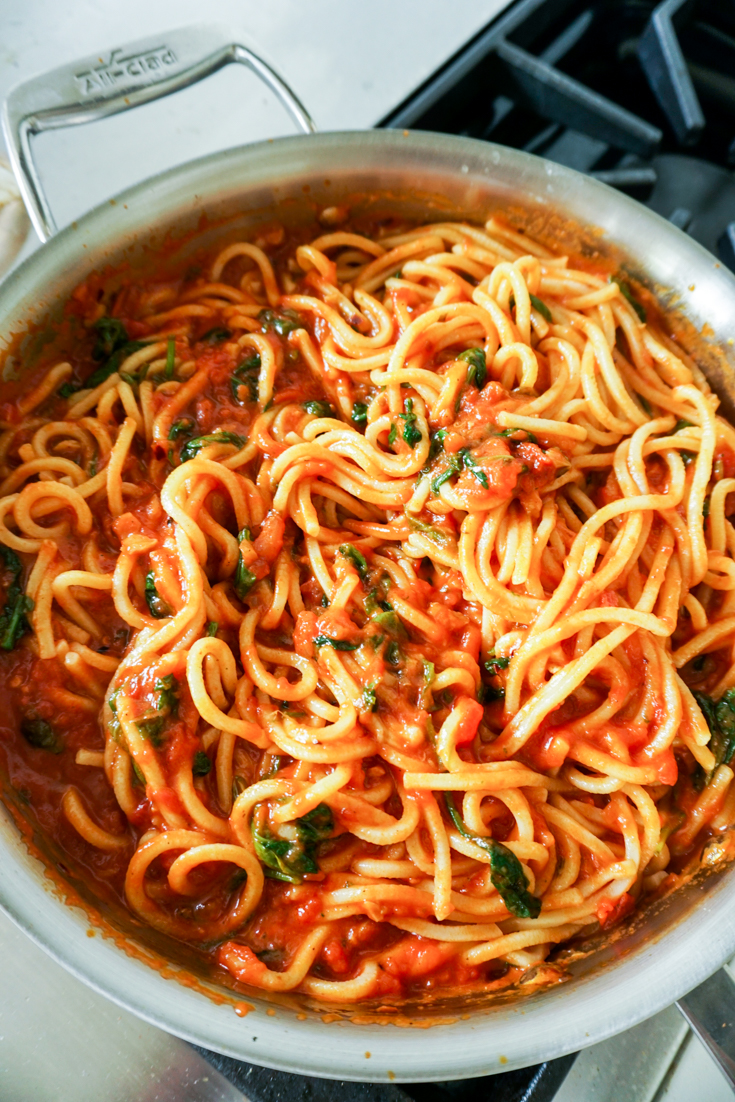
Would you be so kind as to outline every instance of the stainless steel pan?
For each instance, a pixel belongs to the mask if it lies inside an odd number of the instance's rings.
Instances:
[[[141,42],[57,70],[13,89],[5,106],[5,136],[30,217],[45,244],[0,287],[0,353],[15,335],[54,318],[77,283],[92,269],[123,262],[144,268],[163,240],[178,239],[180,261],[201,247],[245,233],[270,216],[295,221],[343,200],[363,209],[396,209],[410,215],[479,218],[500,205],[522,210],[537,233],[554,226],[558,235],[614,254],[686,320],[698,360],[732,411],[735,388],[735,278],[695,242],[648,210],[590,178],[529,155],[487,143],[435,134],[382,131],[302,136],[237,148],[173,169],[124,192],[58,233],[32,161],[31,136],[45,129],[88,121],[175,91],[230,62],[245,62],[272,87],[304,131],[314,129],[306,110],[266,63],[213,28],[196,28]],[[147,935],[109,907],[104,915],[125,937],[89,937],[89,909],[64,903],[42,860],[26,846],[9,811],[0,812],[0,906],[41,946],[82,980],[147,1020],[210,1049],[285,1070],[350,1079],[437,1080],[488,1074],[559,1056],[601,1040],[657,1012],[705,980],[735,953],[735,877],[712,849],[712,867],[610,944],[600,943],[571,963],[569,980],[549,989],[490,1006],[468,1000],[438,1005],[432,1029],[404,1029],[362,1021],[325,1022],[316,1010],[281,1005],[273,1016],[263,998],[244,1019],[233,1013],[232,1000],[213,1002],[204,987],[184,987],[169,976],[186,959],[177,945],[164,950],[175,963],[165,975],[147,962],[163,959],[160,943],[136,955],[129,950],[136,941],[145,946]],[[732,997],[727,978],[718,996],[716,1022],[733,1021],[722,1002]],[[46,847],[46,863],[60,858]]]

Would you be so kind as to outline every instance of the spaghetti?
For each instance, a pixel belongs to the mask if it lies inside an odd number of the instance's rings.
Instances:
[[[574,935],[618,922],[639,900],[665,888],[705,839],[735,820],[735,528],[735,436],[698,368],[602,262],[559,256],[495,217],[482,228],[455,222],[293,238],[277,224],[220,252],[206,271],[111,290],[91,276],[66,308],[67,357],[8,385],[1,439],[0,534],[6,597],[0,620],[0,674],[10,716],[2,741],[12,781],[66,848],[89,865],[97,882],[121,883],[131,911],[164,934],[202,946],[234,979],[267,991],[299,990],[326,1002],[383,999],[437,987],[486,989],[522,978]]]

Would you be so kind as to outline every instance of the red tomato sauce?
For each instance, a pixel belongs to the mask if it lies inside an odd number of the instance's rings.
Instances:
[[[98,712],[81,709],[70,695],[79,688],[59,660],[41,660],[26,634],[14,651],[0,651],[0,692],[5,703],[0,724],[0,764],[23,805],[96,890],[124,899],[123,884],[130,851],[107,853],[85,842],[60,810],[62,793],[73,784],[97,824],[114,835],[128,831],[135,842],[156,819],[150,795],[141,784],[135,790],[139,804],[128,821],[119,807],[103,770],[76,764],[77,749],[104,750],[104,736]],[[204,337],[218,319],[198,318],[191,342],[196,372],[206,371],[207,384],[178,417],[190,426],[184,437],[156,443],[148,457],[136,441],[138,496],[119,519],[111,518],[104,497],[93,503],[95,540],[102,570],[112,571],[124,536],[137,532],[163,541],[167,522],[157,496],[188,437],[223,431],[247,437],[259,410],[232,377],[250,352],[235,358],[227,344],[212,344]],[[353,977],[366,957],[380,955],[381,977],[376,996],[388,998],[497,982],[516,973],[497,960],[475,967],[457,964],[457,944],[407,935],[389,923],[366,915],[336,920],[311,972],[318,978],[337,980]],[[460,450],[483,439],[475,469],[459,470],[455,491],[474,507],[514,496],[535,509],[539,488],[552,482],[566,458],[549,440],[534,440],[523,430],[486,437],[487,424],[495,425],[495,404],[510,397],[497,381],[479,390],[468,388],[431,473],[435,478]],[[383,704],[407,726],[425,730],[429,716],[437,730],[456,702],[450,694],[427,697],[425,667],[453,648],[479,658],[480,629],[462,596],[462,577],[446,574],[441,587],[434,587],[419,565],[412,592],[402,595],[439,627],[433,643],[402,642],[403,664],[395,669],[376,651],[374,670],[382,675]],[[324,892],[340,878],[320,873],[296,887],[268,879],[259,908],[235,936],[201,950],[214,966],[225,966],[244,983],[259,968],[283,970],[322,916]],[[170,291],[174,299],[203,280],[198,273],[176,279],[126,286],[110,297],[100,276],[91,276],[71,297],[57,343],[74,368],[73,382],[80,385],[97,367],[91,323],[106,311],[123,322],[132,341],[157,330],[137,314],[143,290]],[[238,884],[215,867],[196,869],[197,896],[194,902],[174,896],[164,875],[174,856],[157,860],[147,883],[150,896],[180,915],[219,917],[231,902]],[[318,635],[351,642],[362,631],[348,615],[321,608],[321,587],[307,577],[300,588],[306,607],[293,625],[292,640],[298,654],[312,656]],[[332,401],[287,337],[267,333],[279,363],[273,402]],[[533,737],[522,754],[535,769],[550,770],[561,765],[576,737],[567,729],[574,716],[560,708]],[[167,776],[196,753],[198,717],[182,678],[178,718],[168,726],[162,757]],[[253,544],[257,557],[249,567],[256,577],[265,577],[283,546],[293,548],[297,534],[293,522],[271,512]],[[87,604],[104,631],[88,645],[107,655],[123,656],[131,629],[118,619],[106,594],[97,594]],[[21,382],[5,383],[0,415],[9,425],[21,422],[17,399],[37,384],[54,360],[47,351]],[[459,753],[482,757],[478,731],[485,709],[467,696],[458,740]],[[263,766],[262,752],[238,739],[234,778],[251,784]],[[32,746],[22,733],[23,722],[36,718],[52,725],[61,752]],[[83,543],[76,535],[60,538],[57,552],[66,569],[83,568]],[[142,667],[131,684],[131,693],[143,709],[154,678]],[[424,514],[419,523],[436,533],[457,532],[454,518]],[[213,495],[212,511],[217,522],[233,530],[236,523],[224,496]],[[498,802],[492,835],[502,841],[512,829],[513,816]],[[63,419],[67,406],[61,397],[52,397],[41,407],[44,418]],[[219,815],[213,771],[200,792],[205,805]],[[661,782],[672,784],[677,764],[670,753],[659,764]],[[271,254],[278,272],[295,246],[291,237]],[[618,733],[634,753],[637,738],[645,742],[646,733],[622,729]],[[598,493],[599,505],[620,491],[609,481]],[[332,848],[339,847],[350,826],[344,815]],[[284,446],[266,438],[266,457],[275,458]],[[599,916],[604,925],[617,919],[627,904],[621,900],[617,911]],[[155,796],[182,810],[174,790]],[[364,842],[355,853],[374,857],[380,850]],[[14,448],[30,439],[32,428],[17,435]],[[321,323],[306,317],[304,325],[313,335]],[[415,755],[430,760],[431,748],[419,747]],[[728,451],[721,458],[728,471],[735,461]],[[354,384],[354,398],[366,397],[360,384]],[[26,582],[30,558],[21,554]],[[154,414],[164,400],[154,393]],[[486,679],[497,690],[497,674]],[[372,764],[364,762],[366,784]],[[275,631],[272,645],[284,643]]]

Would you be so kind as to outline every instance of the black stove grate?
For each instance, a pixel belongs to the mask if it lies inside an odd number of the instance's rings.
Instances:
[[[412,127],[467,135],[530,151],[589,174],[635,196],[693,236],[735,270],[735,110],[735,5],[724,0],[667,0],[657,5],[649,0],[522,0],[478,35],[378,125],[395,128]]]

